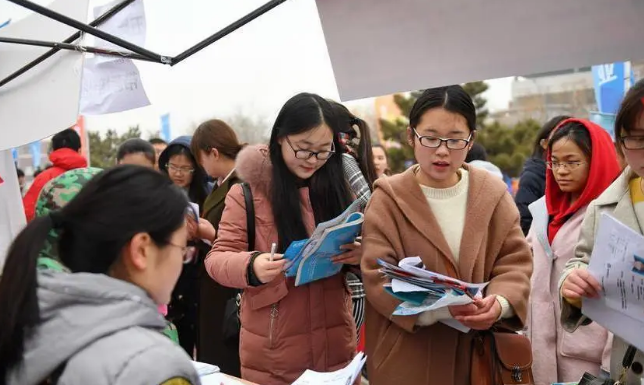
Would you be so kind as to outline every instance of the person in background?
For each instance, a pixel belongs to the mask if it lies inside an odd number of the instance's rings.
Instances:
[[[519,213],[503,181],[484,170],[468,166],[464,161],[476,133],[476,110],[471,98],[460,85],[426,89],[414,104],[410,112],[407,134],[418,164],[399,175],[379,179],[366,212],[363,230],[363,255],[361,264],[367,297],[366,324],[366,345],[369,378],[372,385],[406,384],[442,385],[463,385],[477,382],[471,376],[471,355],[475,333],[464,333],[440,321],[454,320],[471,329],[488,330],[499,321],[513,330],[522,330],[526,318],[532,268],[532,254],[519,225]],[[445,307],[409,316],[392,315],[401,302],[383,288],[387,280],[380,271],[379,258],[397,266],[400,260],[411,256],[419,256],[425,269],[473,283],[489,282],[483,297],[468,305]]]
[[[369,127],[367,123],[353,114],[343,105],[334,101],[330,101],[338,118],[340,125],[340,141],[342,145],[342,152],[343,166],[345,178],[349,184],[356,198],[364,202],[365,207],[370,197],[373,184],[377,178],[377,174],[373,159],[371,137]]]
[[[24,192],[25,182],[25,176],[24,171],[18,168],[17,169],[17,174],[20,190],[21,194],[25,193]]]
[[[154,168],[156,164],[156,157],[155,148],[148,142],[139,138],[131,138],[122,143],[119,147],[117,153],[117,164],[121,165],[124,164],[131,164]]]
[[[644,217],[644,80],[640,80],[628,90],[617,113],[615,123],[615,139],[619,144],[619,149],[624,155],[628,166],[614,182],[596,199],[588,206],[581,227],[580,236],[574,253],[575,257],[569,260],[562,273],[559,285],[562,306],[561,321],[564,329],[571,333],[586,325],[592,324],[591,320],[582,313],[582,298],[600,298],[603,290],[600,284],[587,270],[595,244],[600,216],[604,213],[608,213],[616,219],[640,234],[644,233],[642,226]],[[613,380],[618,380],[621,373],[621,364],[630,341],[624,341],[615,334],[611,351],[611,366],[610,375]],[[637,350],[633,360],[633,364],[627,372],[625,385],[642,384],[642,368],[644,364],[644,353]]]
[[[521,225],[524,235],[527,235],[532,222],[532,217],[528,207],[533,202],[544,196],[545,192],[546,170],[545,157],[548,139],[552,131],[562,121],[571,118],[568,116],[557,116],[548,121],[538,132],[533,147],[533,153],[526,161],[520,176],[518,189],[515,195],[515,202],[521,214]]]
[[[160,384],[199,384],[199,378],[187,355],[161,332],[166,324],[155,305],[168,302],[173,287],[179,276],[186,250],[187,232],[184,219],[187,203],[185,195],[166,178],[156,171],[136,166],[121,166],[106,171],[91,179],[65,207],[30,222],[15,239],[7,256],[0,285],[0,331],[0,385],[76,384],[126,384],[137,385]],[[71,272],[37,269],[37,261],[48,235],[52,231],[58,233],[58,255],[62,263]]]
[[[210,247],[192,234],[189,244],[190,252],[192,256],[185,264],[173,293],[168,309],[168,319],[176,325],[178,331],[180,344],[189,355],[193,357],[198,334],[197,316],[199,303],[199,286],[198,277],[200,266]],[[181,188],[191,202],[197,205],[199,213],[203,212],[203,207],[206,196],[206,174],[200,166],[190,148],[191,136],[181,136],[171,142],[159,157],[159,170],[164,174],[177,186]],[[198,216],[195,216],[194,222],[198,222]]]
[[[53,151],[49,154],[49,158],[53,166],[44,171],[37,176],[23,198],[23,203],[27,220],[30,221],[34,218],[36,203],[41,190],[46,183],[65,172],[74,169],[87,167],[87,160],[79,153],[81,148],[81,140],[79,135],[73,128],[69,128],[53,136],[51,143]]]
[[[342,177],[342,157],[336,152],[340,149],[338,120],[329,101],[315,94],[301,93],[288,100],[279,112],[273,127],[269,146],[248,146],[237,155],[236,172],[252,189],[256,225],[255,250],[249,250],[246,224],[247,210],[241,185],[232,186],[226,198],[225,207],[214,246],[206,261],[206,267],[210,275],[222,285],[243,289],[240,311],[241,320],[240,353],[243,379],[263,385],[284,385],[293,383],[306,369],[324,372],[337,370],[346,366],[354,357],[356,346],[356,329],[351,309],[351,300],[342,271],[334,276],[295,287],[295,278],[285,277],[284,270],[286,263],[283,254],[292,242],[309,238],[317,224],[337,217],[352,203],[353,197],[348,183]],[[336,263],[358,265],[361,254],[360,244],[353,243],[342,247],[347,251],[334,259]],[[277,244],[277,253],[271,258],[271,243]]]
[[[193,135],[191,143],[192,152],[196,157],[197,161],[210,177],[217,181],[217,185],[204,201],[203,212],[197,228],[198,236],[207,238],[214,242],[216,234],[216,230],[219,226],[225,206],[225,198],[232,187],[242,182],[235,172],[235,160],[244,145],[240,143],[234,130],[222,120],[214,119],[200,124]],[[238,377],[241,376],[239,353],[239,335],[232,338],[226,339],[223,332],[225,318],[224,314],[228,301],[237,296],[237,290],[226,287],[218,283],[209,276],[204,264],[199,265],[199,332],[197,344],[197,360],[219,366],[222,372]]]
[[[487,153],[485,149],[481,144],[474,142],[469,150],[465,159],[465,163],[467,163],[472,166],[481,168],[486,170],[492,174],[504,180],[504,176],[501,170],[495,165],[487,160]]]
[[[362,201],[363,210],[366,206],[371,196],[372,188],[377,176],[373,158],[370,130],[367,123],[353,114],[342,104],[331,101],[340,125],[340,141],[343,146],[342,156],[344,173],[345,178],[357,199]],[[364,320],[364,308],[365,296],[360,269],[356,267],[348,269],[346,276],[347,283],[352,292],[353,314],[356,325],[358,343],[360,342],[361,330]]]
[[[578,381],[585,372],[598,376],[603,362],[605,370],[609,368],[609,333],[599,325],[589,326],[571,334],[562,329],[560,320],[561,310],[559,299],[558,280],[566,264],[574,255],[574,248],[579,238],[583,217],[590,202],[598,197],[613,182],[620,172],[615,149],[610,136],[604,129],[586,120],[570,119],[563,121],[552,133],[548,142],[546,186],[545,196],[528,206],[534,219],[527,239],[533,249],[534,271],[531,282],[530,310],[527,336],[531,339],[533,354],[533,372],[536,385],[546,385]]]
[[[153,138],[149,140],[149,142],[153,147],[155,151],[156,154],[155,167],[158,171],[159,168],[159,157],[163,151],[167,148],[168,145],[166,141],[162,139],[158,138]]]
[[[373,160],[375,167],[377,178],[379,178],[384,175],[387,176],[391,175],[391,171],[389,170],[388,161],[388,156],[385,147],[379,144],[372,145]]]

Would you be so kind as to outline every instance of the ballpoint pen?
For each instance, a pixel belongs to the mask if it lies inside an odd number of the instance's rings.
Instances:
[[[272,243],[270,257],[270,262],[273,262],[275,252],[277,247],[276,243]]]

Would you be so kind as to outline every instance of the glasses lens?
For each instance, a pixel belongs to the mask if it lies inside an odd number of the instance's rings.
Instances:
[[[321,152],[317,154],[317,158],[320,160],[328,160],[333,154],[333,152]]]
[[[450,149],[454,149],[458,150],[463,149],[467,146],[468,142],[466,140],[458,139],[447,140],[447,147]]]

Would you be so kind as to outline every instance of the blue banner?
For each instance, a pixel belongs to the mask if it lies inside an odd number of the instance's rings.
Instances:
[[[41,143],[42,142],[38,141],[30,144],[30,148],[32,157],[32,164],[34,169],[37,169],[41,164]]]
[[[17,162],[19,157],[18,150],[15,148],[13,148],[11,149],[12,155],[14,162]]]
[[[166,142],[170,142],[171,140],[170,116],[168,112],[167,114],[161,115],[161,129],[160,131],[161,139],[165,140]]]
[[[600,126],[610,134],[611,138],[615,141],[615,131],[614,127],[616,116],[615,114],[606,114],[598,112],[590,112],[589,116],[589,120]]]
[[[595,93],[596,102],[600,113],[614,114],[619,110],[619,105],[625,92],[625,62],[617,62],[615,63],[605,64],[592,66],[592,71]]]

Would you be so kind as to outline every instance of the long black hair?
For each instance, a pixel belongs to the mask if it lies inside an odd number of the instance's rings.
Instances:
[[[168,176],[168,163],[173,156],[182,155],[187,157],[193,166],[192,180],[188,189],[188,196],[191,201],[199,205],[201,210],[207,196],[206,186],[207,178],[206,173],[198,163],[195,157],[191,151],[189,145],[186,145],[178,143],[171,143],[163,152],[159,159],[159,170]]]
[[[331,104],[337,117],[340,132],[347,134],[351,140],[357,139],[359,142],[355,152],[355,156],[362,173],[368,183],[370,188],[372,188],[377,176],[373,159],[371,134],[368,124],[362,119],[351,113],[347,107],[337,102],[331,101]]]
[[[336,151],[340,149],[338,120],[330,103],[316,94],[300,93],[287,101],[280,111],[273,126],[269,146],[270,158],[273,165],[271,203],[279,235],[279,250],[283,251],[294,241],[305,239],[308,235],[303,221],[298,190],[302,183],[287,167],[284,161],[279,139],[308,131],[325,123],[333,132],[333,140]],[[309,194],[314,213],[316,223],[330,220],[342,213],[352,201],[351,191],[344,177],[341,154],[337,152],[306,182],[309,186]]]
[[[61,262],[73,272],[106,274],[119,257],[123,248],[138,233],[147,233],[158,246],[167,246],[173,233],[183,225],[187,202],[184,193],[163,175],[151,169],[139,166],[125,165],[102,172],[87,183],[79,193],[61,210],[47,216],[37,217],[26,226],[13,242],[8,252],[0,284],[0,365],[0,383],[4,384],[8,371],[21,362],[26,338],[32,336],[40,320],[37,293],[37,258],[49,233],[54,229],[59,233],[58,249]]]

